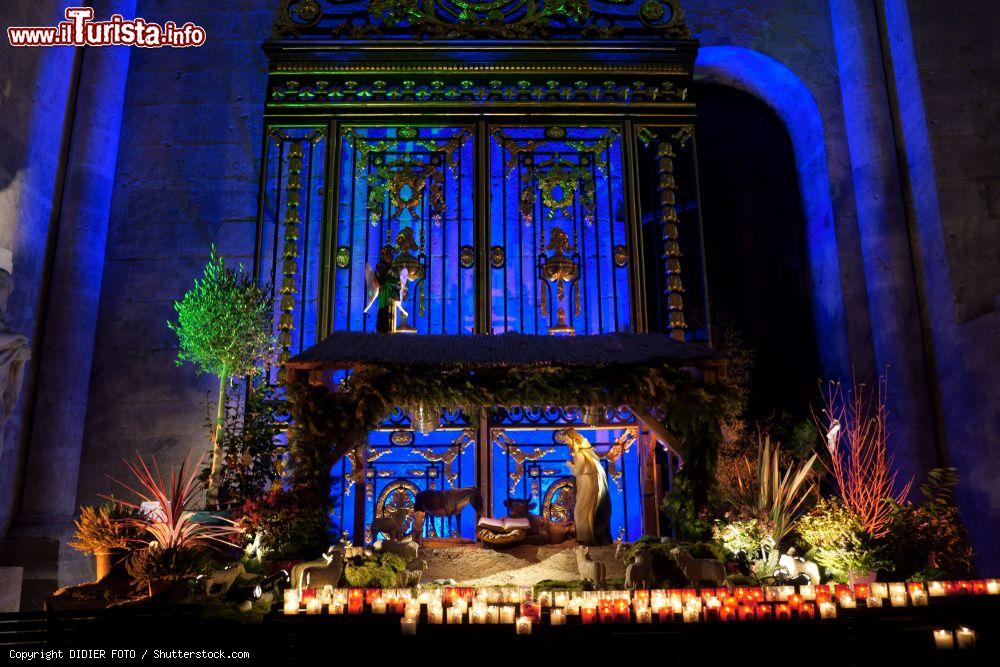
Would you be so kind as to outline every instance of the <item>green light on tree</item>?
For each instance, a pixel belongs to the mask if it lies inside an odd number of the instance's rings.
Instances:
[[[227,384],[235,377],[255,377],[260,371],[260,363],[270,352],[274,343],[271,324],[272,288],[257,286],[251,277],[244,274],[242,264],[236,269],[227,267],[223,258],[217,256],[213,247],[202,277],[195,280],[194,286],[174,306],[177,316],[176,322],[168,322],[168,327],[177,334],[179,343],[177,365],[191,361],[200,373],[209,373],[219,378],[218,401],[212,439],[212,457],[208,483],[208,497],[212,503],[216,497],[221,459],[220,439],[224,425]]]

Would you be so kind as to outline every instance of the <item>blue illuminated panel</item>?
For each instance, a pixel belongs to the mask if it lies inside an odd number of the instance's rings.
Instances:
[[[493,332],[593,334],[631,330],[626,210],[622,174],[621,133],[617,127],[493,127],[490,132],[490,262],[491,320]],[[558,271],[553,260],[558,251],[567,270]]]
[[[369,543],[385,535],[372,535],[370,527],[373,520],[386,507],[397,509],[412,509],[415,495],[420,491],[435,489],[440,490],[476,486],[475,445],[473,431],[465,430],[440,429],[424,436],[407,430],[383,431],[371,432],[366,484],[365,523],[365,542]],[[446,519],[427,516],[425,521],[423,537],[460,537],[473,538],[475,531],[475,512],[471,506],[465,508],[456,524],[457,532],[453,533]]]
[[[401,230],[408,229],[419,248],[412,254],[424,265],[424,278],[409,285],[404,306],[417,333],[473,334],[475,323],[473,248],[474,241],[473,162],[472,129],[459,127],[341,127],[339,140],[340,178],[338,189],[334,261],[333,330],[375,331],[376,307],[365,313],[365,266],[376,267],[382,245],[393,243]]]
[[[553,440],[556,429],[539,428],[535,429],[491,429],[493,477],[493,516],[503,517],[508,514],[503,502],[509,498],[528,499],[537,503],[533,512],[554,520],[572,520],[573,476],[567,464],[570,458],[569,447]],[[599,454],[608,476],[612,512],[611,519],[611,533],[616,539],[624,528],[626,540],[634,540],[642,535],[641,488],[639,477],[638,443],[634,441],[638,431],[634,428],[588,428],[576,429],[592,443]],[[620,456],[608,458],[616,443],[629,443]]]

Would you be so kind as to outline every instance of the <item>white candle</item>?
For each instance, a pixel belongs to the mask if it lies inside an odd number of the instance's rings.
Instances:
[[[838,599],[841,607],[848,609],[852,609],[856,608],[856,600],[854,596],[846,593],[841,595]]]
[[[911,599],[913,606],[928,606],[928,596],[926,592],[922,590],[916,590],[912,592]]]
[[[314,597],[307,600],[306,605],[306,613],[311,615],[318,614],[322,613],[322,601],[318,597]]]
[[[995,579],[991,579],[986,582],[987,593],[993,595],[1000,594],[1000,580]]]
[[[869,597],[873,597],[884,598],[888,597],[888,586],[884,583],[871,583],[870,588]]]
[[[433,624],[442,624],[444,613],[443,606],[439,603],[432,603],[428,605],[427,613],[428,623]]]
[[[799,591],[801,596],[803,600],[808,601],[815,600],[816,594],[816,586],[812,584],[807,585],[803,585],[799,586]]]
[[[463,620],[464,612],[458,608],[454,607],[447,608],[447,624],[462,624]]]
[[[650,624],[652,621],[652,613],[649,607],[642,606],[644,607],[636,607],[636,622],[639,624]]]
[[[683,622],[688,623],[698,622],[700,619],[700,610],[696,607],[692,606],[688,606],[683,608]]]
[[[500,607],[493,605],[487,607],[486,619],[488,624],[495,624],[499,623],[500,619]]]
[[[870,608],[881,608],[883,605],[883,599],[880,597],[876,597],[872,596],[867,598],[867,606]]]
[[[372,606],[372,610],[374,614],[385,614],[387,605],[386,600],[380,597],[373,600]]]
[[[552,606],[552,593],[549,591],[541,591],[538,596],[538,600],[540,607],[544,608]]]
[[[903,607],[907,606],[907,597],[905,591],[901,592],[890,592],[890,598],[891,606],[896,607]]]
[[[831,602],[821,602],[819,605],[820,619],[835,619],[837,615],[836,605]]]
[[[333,615],[342,615],[344,612],[344,602],[335,599],[333,602],[331,602],[328,608],[328,612]]]
[[[401,634],[404,635],[412,636],[416,635],[416,630],[417,624],[415,619],[404,617],[400,619]]]
[[[974,631],[966,627],[961,627],[955,631],[956,644],[958,649],[969,649],[975,647],[976,635]]]
[[[557,607],[566,607],[569,599],[568,593],[564,592],[556,592],[553,598],[553,605]]]
[[[954,640],[952,632],[950,630],[942,629],[936,629],[933,634],[936,648],[940,650],[950,650],[954,648]]]
[[[295,589],[289,589],[284,591],[283,596],[283,612],[286,614],[297,614],[299,609],[299,592]]]
[[[563,609],[559,608],[555,608],[551,611],[550,618],[550,623],[554,626],[561,625],[565,625],[565,613]]]
[[[532,631],[532,623],[530,618],[522,616],[517,619],[516,624],[516,635],[530,635]]]
[[[500,624],[513,624],[515,621],[515,608],[512,606],[503,606],[500,610]]]

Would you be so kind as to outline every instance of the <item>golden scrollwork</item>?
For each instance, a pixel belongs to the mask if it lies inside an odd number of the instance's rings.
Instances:
[[[494,443],[499,447],[506,450],[515,463],[515,469],[510,476],[510,492],[514,493],[524,474],[525,463],[537,461],[556,450],[552,448],[534,448],[531,452],[523,451],[503,430],[496,430],[494,434]]]
[[[412,449],[411,451],[430,462],[440,462],[444,464],[444,476],[450,486],[454,488],[456,486],[457,474],[454,469],[454,463],[469,445],[475,441],[475,433],[471,430],[465,430],[455,439],[446,451],[439,453],[426,449]]]

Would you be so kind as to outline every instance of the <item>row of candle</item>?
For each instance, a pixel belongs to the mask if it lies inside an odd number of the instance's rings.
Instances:
[[[933,635],[936,648],[940,650],[951,650],[955,648],[962,649],[970,649],[975,647],[976,639],[976,633],[972,629],[965,627],[960,627],[953,632],[947,629],[937,629],[933,631]]]
[[[805,602],[821,604],[835,602],[842,608],[853,609],[861,603],[869,607],[882,607],[887,599],[890,606],[926,606],[930,597],[967,594],[1000,594],[1000,579],[965,582],[931,582],[925,586],[923,582],[817,585],[749,587],[694,589],[616,590],[572,592],[564,591],[541,591],[534,597],[530,587],[517,587],[410,589],[334,589],[329,586],[322,589],[285,590],[284,613],[295,614],[303,610],[308,614],[321,613],[325,606],[331,614],[362,614],[367,606],[375,614],[386,613],[405,614],[407,604],[452,606],[511,604],[533,607],[566,609],[570,615],[579,614],[581,608],[597,608],[607,602],[633,604],[636,608],[649,607],[652,614],[658,614],[662,608],[669,606],[675,614],[683,615],[683,607],[695,599],[707,604],[717,599],[717,606],[736,609],[768,603],[784,603],[793,613]]]

